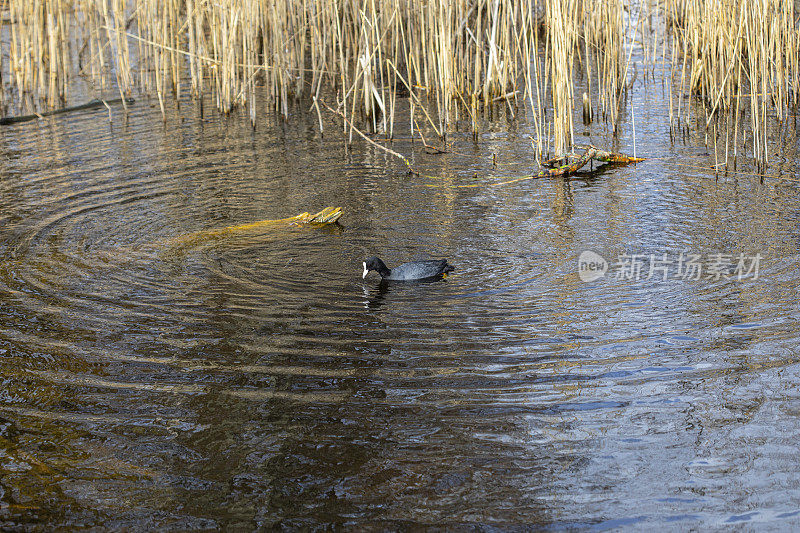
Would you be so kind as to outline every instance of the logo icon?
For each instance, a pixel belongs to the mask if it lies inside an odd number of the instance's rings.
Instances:
[[[582,252],[579,256],[578,261],[578,275],[583,282],[590,282],[598,279],[604,277],[608,269],[608,262],[600,255],[592,251],[587,250]]]

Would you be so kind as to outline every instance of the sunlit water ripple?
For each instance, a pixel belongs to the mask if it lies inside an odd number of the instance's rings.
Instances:
[[[126,120],[95,112],[4,128],[0,188],[0,318],[0,465],[0,524],[127,528],[302,527],[327,523],[383,527],[432,524],[600,529],[648,524],[676,528],[765,522],[779,528],[797,525],[798,345],[798,193],[792,183],[723,178],[680,167],[676,161],[710,165],[703,146],[658,144],[663,116],[638,119],[639,152],[653,157],[644,163],[583,176],[474,187],[474,175],[519,175],[536,164],[518,133],[484,138],[501,165],[467,135],[454,142],[454,153],[437,156],[416,153],[415,164],[429,175],[411,176],[381,152],[360,146],[347,151],[338,135],[318,135],[314,118],[268,122],[253,132],[244,119],[201,118],[190,104],[171,111],[164,126],[157,109],[141,102]],[[620,254],[762,254],[759,279],[616,279],[612,268],[605,278],[587,284],[578,277],[578,255],[588,249],[614,262]],[[390,264],[423,257],[448,257],[458,270],[435,283],[386,284],[360,278],[362,259],[379,254]],[[320,209],[328,204],[345,207],[341,227],[320,229],[283,226],[179,245],[181,235]],[[398,139],[393,147],[408,154],[417,147]]]

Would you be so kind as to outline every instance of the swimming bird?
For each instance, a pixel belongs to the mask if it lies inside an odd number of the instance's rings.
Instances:
[[[362,278],[365,278],[369,271],[374,270],[385,280],[396,281],[408,281],[430,279],[442,276],[454,270],[454,267],[448,264],[446,259],[436,260],[429,260],[410,262],[402,264],[390,270],[381,259],[377,257],[370,257],[362,263],[364,269]]]

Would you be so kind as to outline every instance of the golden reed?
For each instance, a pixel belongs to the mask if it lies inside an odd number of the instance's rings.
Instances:
[[[97,92],[115,87],[123,97],[138,92],[157,96],[164,112],[164,99],[188,91],[194,96],[210,95],[221,113],[244,106],[255,125],[258,111],[268,105],[287,118],[292,101],[306,99],[321,119],[320,98],[350,118],[350,124],[367,122],[373,130],[393,136],[399,95],[409,95],[411,133],[422,120],[443,138],[455,123],[468,123],[477,134],[486,110],[503,106],[510,115],[524,114],[534,124],[536,154],[565,152],[574,144],[574,106],[616,128],[636,46],[646,59],[656,54],[656,38],[647,45],[643,26],[654,32],[653,15],[663,20],[662,57],[671,67],[677,98],[670,96],[670,117],[674,127],[690,118],[683,93],[694,93],[708,102],[711,117],[724,111],[740,112],[741,102],[748,101],[757,157],[766,159],[766,118],[769,105],[783,119],[787,105],[796,103],[798,32],[792,3],[767,0],[740,2],[722,0],[560,0],[36,0],[6,0],[0,22],[0,38],[8,59],[0,55],[3,113],[64,105],[76,81],[88,82]]]

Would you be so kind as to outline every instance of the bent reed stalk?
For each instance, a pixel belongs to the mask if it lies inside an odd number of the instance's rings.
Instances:
[[[84,78],[98,91],[116,87],[123,98],[137,91],[157,97],[163,114],[167,97],[180,97],[186,86],[196,99],[208,95],[223,114],[242,106],[255,126],[259,107],[268,104],[286,118],[293,102],[307,98],[320,116],[320,93],[335,94],[335,110],[348,118],[343,127],[352,136],[356,122],[393,137],[399,97],[408,96],[412,135],[418,118],[443,138],[458,124],[465,123],[478,134],[485,111],[502,108],[513,116],[524,114],[533,124],[537,157],[552,149],[557,155],[568,151],[574,142],[573,107],[587,105],[616,133],[633,48],[640,45],[646,61],[656,48],[637,43],[638,21],[655,13],[651,0],[101,0],[6,0],[0,36],[9,56],[0,58],[3,111],[63,105],[76,78]],[[691,108],[682,98],[686,91],[698,96],[709,105],[709,118],[733,109],[738,120],[741,103],[748,100],[755,157],[767,161],[766,121],[772,110],[780,121],[786,116],[786,105],[797,105],[798,30],[792,1],[766,0],[739,3],[728,0],[666,0],[658,6],[673,40],[663,47],[663,59],[670,62],[677,95],[675,106],[670,91],[670,118],[673,126],[688,119]]]

